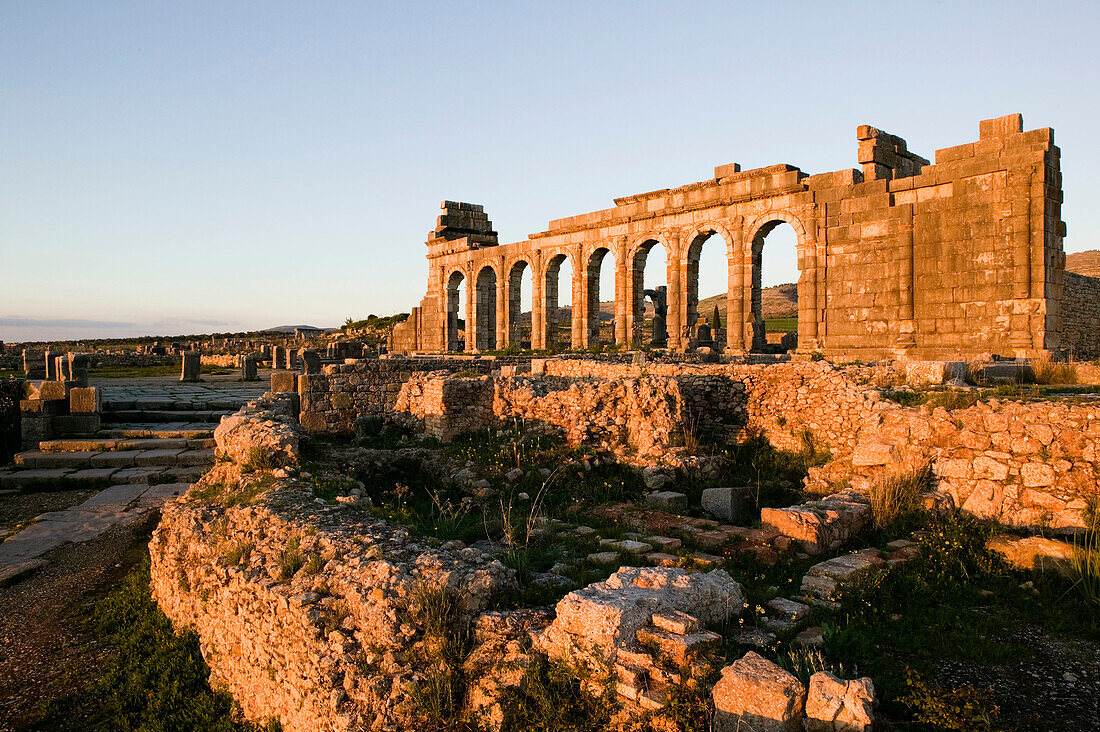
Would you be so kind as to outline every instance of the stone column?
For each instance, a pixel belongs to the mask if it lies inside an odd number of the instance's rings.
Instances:
[[[542,270],[541,250],[535,250],[534,255],[530,263],[532,282],[531,327],[531,349],[542,349],[546,347],[545,340],[545,314],[546,306],[544,294],[545,276]]]
[[[729,229],[731,241],[727,243],[727,260],[728,272],[727,295],[727,351],[737,352],[746,350],[745,332],[746,320],[746,310],[751,312],[751,308],[746,308],[745,297],[746,285],[745,281],[746,257],[742,244],[743,236],[742,223],[739,219],[730,223]],[[749,286],[751,298],[751,281]],[[752,259],[750,251],[748,258]],[[684,324],[690,326],[694,324]]]
[[[628,344],[630,330],[628,313],[630,306],[625,295],[628,291],[629,274],[630,269],[627,260],[627,236],[621,236],[615,238],[614,249],[615,262],[616,268],[614,300],[615,304],[615,343],[620,344]]]
[[[512,335],[510,326],[511,316],[511,300],[509,291],[510,285],[510,272],[505,272],[503,256],[498,258],[499,270],[496,285],[496,306],[495,310],[496,330],[496,339],[495,348],[500,349],[505,348],[512,343]]]
[[[256,356],[252,354],[248,354],[242,357],[242,381],[258,381],[257,364]]]
[[[182,356],[181,382],[196,382],[200,380],[201,366],[200,353],[193,351],[186,351]]]
[[[671,350],[678,351],[685,350],[682,341],[682,290],[687,289],[683,285],[687,278],[685,258],[681,254],[681,237],[678,231],[670,234],[668,238],[669,251],[666,265],[667,293],[667,329],[669,334],[668,346]]]
[[[576,349],[582,349],[587,347],[587,301],[588,297],[587,278],[588,263],[584,258],[583,248],[579,244],[575,249],[574,265],[572,271],[571,296],[572,306],[571,321],[571,348]]]
[[[638,279],[635,269],[634,255],[624,250],[623,258],[625,267],[622,292],[617,301],[621,300],[624,311],[624,338],[622,342],[627,349],[637,348],[638,344],[635,339],[636,303]]]
[[[475,301],[476,293],[474,282],[476,275],[475,273],[465,279],[466,293],[465,336],[465,351],[470,352],[476,352],[477,348],[477,333],[478,329],[476,316],[477,310],[477,305]]]

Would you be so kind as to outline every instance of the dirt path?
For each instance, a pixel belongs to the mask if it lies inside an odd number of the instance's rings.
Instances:
[[[48,563],[44,568],[0,590],[0,731],[25,729],[34,718],[36,708],[42,703],[77,690],[96,664],[93,639],[84,632],[82,620],[93,603],[117,585],[120,580],[144,555],[150,534],[159,519],[159,511],[150,511],[142,520],[112,528],[91,541],[64,545],[45,554]]]

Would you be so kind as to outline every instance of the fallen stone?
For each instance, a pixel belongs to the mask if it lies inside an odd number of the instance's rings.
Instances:
[[[806,690],[797,678],[754,652],[750,652],[722,670],[722,677],[715,686],[712,693],[715,708],[713,732],[798,732],[801,728],[802,718],[806,700]]]
[[[647,504],[657,508],[668,510],[683,510],[687,508],[687,498],[686,494],[672,491],[660,491],[647,494],[646,499]]]
[[[1005,534],[991,537],[986,544],[986,548],[999,554],[1012,566],[1022,569],[1055,571],[1067,577],[1073,575],[1072,563],[1076,550],[1074,546],[1065,542],[1035,536],[1023,538]]]
[[[842,680],[826,672],[817,672],[810,679],[805,709],[806,715],[804,726],[806,732],[869,732],[873,729],[875,696],[872,680],[866,677],[848,681]]]
[[[736,487],[722,487],[710,488],[702,490],[701,504],[703,509],[709,513],[725,521],[740,523],[747,520],[751,510],[752,502],[750,496],[750,488],[740,486]]]

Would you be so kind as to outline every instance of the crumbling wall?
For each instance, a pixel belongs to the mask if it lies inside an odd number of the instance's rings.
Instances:
[[[824,361],[783,363],[770,365],[710,364],[683,365],[654,363],[638,366],[583,360],[557,358],[546,360],[543,367],[546,374],[573,378],[590,377],[607,379],[636,377],[643,373],[668,376],[705,375],[724,378],[743,386],[744,426],[749,433],[760,432],[781,449],[801,451],[808,436],[837,455],[849,453],[855,446],[864,423],[879,409],[885,408],[877,390],[857,381],[857,376],[868,380],[868,370],[856,368],[840,369]]]
[[[352,433],[356,417],[363,416],[382,416],[393,409],[403,384],[415,375],[433,371],[489,373],[496,362],[484,359],[456,358],[413,359],[393,358],[389,359],[367,359],[349,363],[324,366],[321,374],[303,374],[298,379],[298,389],[301,400],[301,425],[307,432]]]
[[[853,487],[868,489],[876,481],[897,473],[931,465],[935,490],[968,513],[1022,527],[1067,530],[1084,526],[1082,512],[1088,498],[1100,496],[1100,407],[1062,402],[990,402],[951,411],[894,408],[880,412],[862,431],[855,452],[835,466],[827,466],[826,471],[835,478],[847,469]]]
[[[624,379],[568,379],[550,376],[526,376],[459,378],[440,373],[414,376],[402,385],[394,410],[414,418],[417,425],[433,436],[447,442],[459,434],[479,431],[501,420],[521,419],[559,428],[571,444],[596,444],[615,450],[629,447],[644,456],[656,456],[697,436],[723,442],[736,436],[744,419],[743,386],[721,375],[646,376]]]
[[[1061,313],[1062,323],[1062,334],[1061,347],[1066,350],[1071,357],[1080,360],[1090,360],[1100,358],[1100,279],[1065,271],[1064,278]]]

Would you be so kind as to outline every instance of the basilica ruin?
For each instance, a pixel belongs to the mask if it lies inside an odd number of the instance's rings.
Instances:
[[[967,359],[983,354],[1022,356],[1066,350],[1084,358],[1097,355],[1087,336],[1096,324],[1066,302],[1096,302],[1095,281],[1064,275],[1060,153],[1049,127],[1025,132],[1021,114],[981,121],[978,141],[937,150],[934,163],[909,150],[904,139],[864,124],[857,129],[859,168],[811,175],[785,163],[743,172],[737,163],[718,166],[709,180],[614,199],[615,207],[551,221],[547,229],[518,242],[501,244],[482,205],[446,201],[428,240],[428,290],[407,321],[394,329],[390,345],[394,352],[492,351],[510,346],[587,348],[599,344],[600,299],[614,299],[614,343],[629,348],[651,345],[683,353],[713,340],[731,356],[762,350],[766,341],[760,300],[763,239],[777,224],[788,223],[797,234],[798,290],[797,350],[847,358],[893,357]],[[725,246],[728,267],[727,326],[719,333],[699,332],[699,262],[703,246]],[[641,278],[648,257],[658,243],[666,254],[667,290],[645,290]],[[554,343],[560,289],[571,292],[569,342]],[[646,297],[654,302],[659,319],[646,343],[640,326]],[[609,253],[615,264],[614,293],[600,293],[600,272]],[[532,303],[521,303],[520,282],[527,271],[532,275]],[[521,344],[519,322],[526,309],[531,312],[530,342]],[[570,283],[559,282],[559,270],[567,260],[573,274]],[[459,321],[465,319],[465,339],[459,339]],[[463,291],[467,312],[458,312]]]

